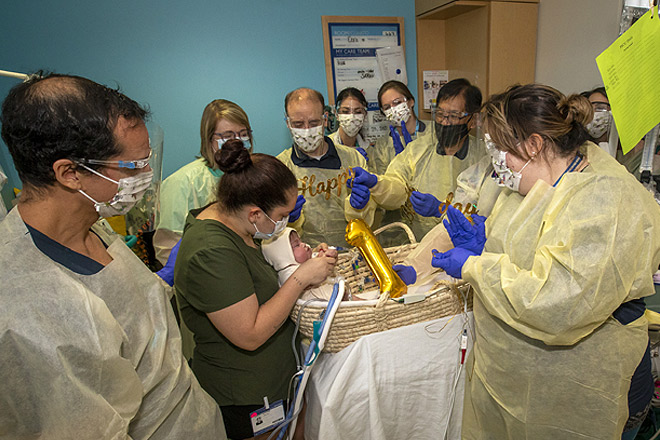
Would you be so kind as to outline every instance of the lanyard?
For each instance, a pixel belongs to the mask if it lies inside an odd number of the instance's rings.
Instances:
[[[579,165],[582,162],[583,156],[579,153],[578,152],[573,160],[562,174],[553,185],[553,187],[556,187],[557,185],[566,173],[573,172]]]

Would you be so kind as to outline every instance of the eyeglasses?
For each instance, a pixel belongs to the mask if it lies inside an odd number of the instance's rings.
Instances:
[[[609,111],[610,109],[610,104],[606,102],[599,101],[598,101],[591,102],[594,111]]]
[[[353,108],[340,106],[337,110],[337,113],[339,114],[348,115],[346,114],[367,115],[367,111],[365,107]]]
[[[322,125],[326,119],[326,115],[324,115],[320,118],[316,119],[311,119],[306,121],[304,120],[294,120],[288,117],[286,119],[291,127],[295,129],[315,128]]]
[[[251,136],[252,130],[245,129],[238,132],[230,131],[225,131],[221,133],[213,133],[213,135],[218,137],[223,140],[226,141],[234,139],[249,140]]]
[[[395,107],[401,104],[402,103],[407,102],[407,100],[404,96],[404,98],[397,98],[393,100],[390,104],[383,104],[381,108],[382,111],[386,111],[393,107]]]
[[[120,168],[133,169],[140,169],[144,168],[148,166],[152,155],[152,150],[150,150],[148,157],[143,159],[133,160],[128,161],[118,160],[107,160],[85,159],[76,159],[76,162],[84,164],[106,165],[116,166]]]
[[[438,123],[442,123],[445,119],[452,124],[458,123],[462,119],[470,115],[470,113],[466,112],[452,111],[446,112],[441,109],[437,107],[433,109],[434,120]]]

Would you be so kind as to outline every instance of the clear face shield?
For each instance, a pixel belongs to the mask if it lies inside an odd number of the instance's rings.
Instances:
[[[153,235],[158,221],[160,205],[159,200],[160,188],[162,180],[163,143],[164,137],[162,128],[154,122],[146,122],[152,153],[148,163],[153,171],[152,181],[143,196],[124,217],[125,221],[127,244],[133,244],[132,248],[139,258],[153,270],[160,269],[160,264],[155,258],[153,250]]]
[[[431,108],[431,113],[432,133],[439,152],[443,152],[448,149],[459,147],[463,143],[469,134],[483,141],[483,134],[481,128],[481,113],[469,113],[464,111],[448,110],[444,109],[441,103]]]

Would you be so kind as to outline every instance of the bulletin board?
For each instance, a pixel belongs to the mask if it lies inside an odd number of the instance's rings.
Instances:
[[[377,98],[378,90],[384,81],[380,74],[376,54],[377,48],[401,46],[405,52],[404,25],[403,17],[334,16],[322,16],[322,20],[328,97],[330,105],[334,106],[337,93],[347,87],[355,87],[363,92],[368,102],[369,120],[373,123],[372,127],[376,130],[380,115]],[[374,132],[369,137],[381,134]]]

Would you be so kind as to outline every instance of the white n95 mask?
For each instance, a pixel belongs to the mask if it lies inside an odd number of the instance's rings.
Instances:
[[[293,139],[296,145],[305,153],[310,153],[316,150],[320,147],[323,140],[323,134],[324,126],[320,125],[321,126],[304,129],[290,128]]]
[[[267,240],[275,236],[279,236],[284,230],[287,226],[289,217],[288,215],[283,218],[277,222],[272,219],[264,212],[264,213],[269,220],[275,224],[273,232],[269,233],[265,233],[258,230],[256,223],[252,223],[256,231],[253,236],[256,240],[257,239]]]
[[[118,185],[117,192],[111,200],[106,202],[99,202],[81,190],[78,191],[95,204],[93,205],[99,216],[106,218],[121,215],[125,215],[143,196],[151,184],[153,174],[153,170],[142,172],[135,176],[127,177],[116,181],[82,164],[79,165],[83,167],[89,171],[105,179]]]
[[[604,110],[599,111],[595,111],[592,121],[588,123],[585,127],[589,134],[591,136],[595,139],[599,138],[608,130],[610,122],[610,111]]]
[[[401,103],[388,109],[383,112],[389,121],[393,122],[398,125],[402,122],[406,123],[409,119],[411,115],[411,111],[406,101]]]
[[[501,187],[505,187],[517,192],[519,192],[519,189],[522,177],[522,172],[533,159],[528,160],[519,171],[514,171],[509,168],[506,163],[507,152],[498,150],[496,148],[497,154],[491,154],[492,162],[496,174],[493,178],[497,185]]]
[[[519,192],[520,183],[522,178],[522,172],[532,160],[530,159],[524,164],[520,171],[514,171],[509,168],[506,161],[507,152],[499,150],[492,141],[489,134],[485,134],[485,142],[487,150],[490,155],[495,173],[492,177],[496,184],[501,187],[505,187],[517,192]]]
[[[337,119],[339,122],[341,127],[346,134],[351,137],[356,136],[364,124],[365,116],[364,114],[338,114]]]

